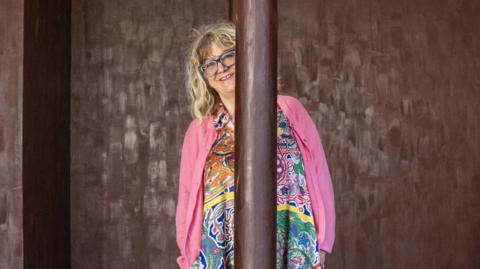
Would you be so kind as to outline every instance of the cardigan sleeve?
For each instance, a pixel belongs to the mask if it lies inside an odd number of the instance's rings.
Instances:
[[[187,232],[187,223],[186,218],[189,196],[190,198],[190,182],[192,178],[192,173],[195,160],[198,150],[198,145],[195,134],[196,132],[195,120],[190,123],[190,124],[186,132],[183,143],[181,154],[178,189],[178,196],[176,212],[176,241],[180,251],[181,256],[177,257],[177,262],[180,268],[186,268],[187,262],[185,255],[185,247]]]
[[[292,98],[293,105],[297,119],[304,125],[302,129],[306,130],[304,135],[311,149],[315,169],[318,176],[318,184],[321,197],[325,210],[325,237],[323,241],[319,242],[319,248],[324,251],[331,253],[332,251],[335,238],[335,223],[336,219],[335,212],[334,195],[331,177],[322,143],[315,124],[306,110],[299,100],[295,98]]]

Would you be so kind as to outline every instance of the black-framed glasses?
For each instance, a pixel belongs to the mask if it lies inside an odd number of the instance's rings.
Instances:
[[[224,52],[220,55],[219,55],[217,59],[209,59],[199,66],[199,69],[204,78],[208,78],[213,76],[217,73],[218,69],[218,63],[222,64],[225,68],[229,68],[235,64],[235,49],[231,49]]]

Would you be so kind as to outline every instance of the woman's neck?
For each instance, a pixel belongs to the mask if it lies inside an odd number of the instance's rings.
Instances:
[[[235,115],[235,99],[234,97],[232,98],[221,98],[222,102],[224,105],[232,120],[234,123]]]

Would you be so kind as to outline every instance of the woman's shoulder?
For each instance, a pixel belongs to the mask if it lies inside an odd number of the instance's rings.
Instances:
[[[277,101],[282,109],[283,110],[287,113],[287,116],[293,120],[300,116],[301,117],[305,111],[305,109],[303,105],[296,97],[285,95],[277,95]]]
[[[195,133],[199,131],[201,129],[202,121],[200,119],[196,118],[194,118],[188,125],[186,133],[186,136],[190,134],[190,135]]]
[[[208,125],[208,118],[203,119],[195,118],[189,123],[185,136],[186,137],[197,137],[200,135],[204,134],[207,130],[209,126]]]
[[[280,102],[289,102],[289,103],[293,102],[297,102],[298,100],[298,99],[292,96],[287,95],[283,95],[279,94],[277,96],[277,100]]]
[[[297,109],[303,107],[302,103],[295,97],[287,95],[277,95],[277,99],[278,103],[282,105],[282,104],[287,106],[292,109]]]

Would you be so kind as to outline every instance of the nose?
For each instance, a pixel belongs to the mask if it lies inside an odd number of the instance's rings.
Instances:
[[[225,71],[229,69],[229,67],[225,67],[222,63],[217,63],[217,75],[220,74],[221,74]]]
[[[225,68],[223,64],[219,63],[217,65],[217,72],[220,73],[224,72],[225,70]]]

